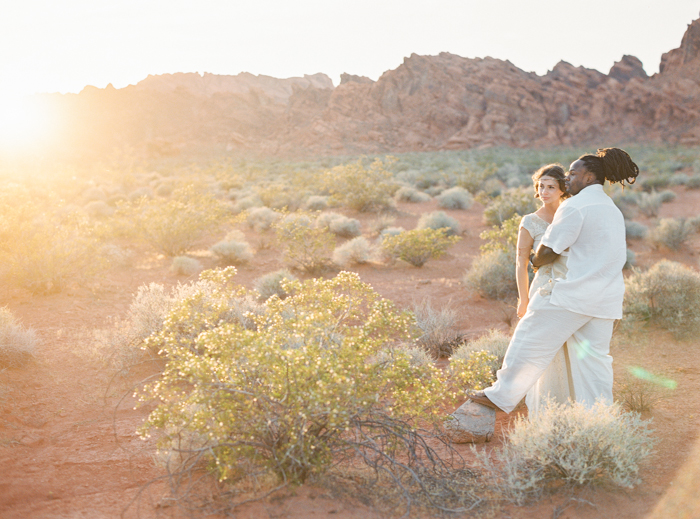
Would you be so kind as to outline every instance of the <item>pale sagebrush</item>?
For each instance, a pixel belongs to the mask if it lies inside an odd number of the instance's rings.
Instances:
[[[640,466],[651,453],[654,442],[647,423],[641,420],[638,414],[623,411],[617,404],[609,405],[599,401],[589,409],[580,403],[564,404],[549,402],[532,422],[525,417],[517,417],[507,435],[503,447],[490,452],[474,450],[477,462],[482,469],[487,484],[506,500],[521,504],[539,497],[545,492],[562,484],[569,486],[612,485],[630,488],[640,483],[639,472]]]
[[[654,228],[649,232],[648,237],[649,241],[655,246],[664,246],[672,250],[677,250],[687,241],[693,229],[688,225],[684,219],[668,218],[662,218]]]
[[[35,330],[23,327],[7,307],[0,307],[0,366],[7,367],[18,367],[23,365],[32,358],[38,344],[38,339]]]
[[[626,221],[625,223],[626,237],[628,240],[633,239],[640,239],[645,238],[648,234],[648,227],[638,222],[634,221]]]
[[[243,265],[248,263],[252,258],[254,253],[250,245],[246,241],[224,240],[213,245],[210,250],[216,257],[220,263],[227,265]]]
[[[254,207],[249,209],[246,218],[246,223],[248,227],[258,232],[267,230],[281,217],[280,213],[268,207]]]
[[[431,200],[431,196],[428,194],[419,190],[414,187],[410,186],[403,186],[396,191],[395,195],[395,200],[399,201],[415,203],[427,202],[427,201]]]
[[[193,276],[203,270],[203,266],[201,262],[195,258],[187,256],[177,256],[173,258],[170,269],[175,275]]]
[[[274,295],[277,295],[280,299],[284,299],[290,294],[285,290],[283,281],[292,281],[298,279],[288,269],[281,269],[262,276],[254,281],[254,288],[259,295],[259,301],[265,301]]]
[[[463,277],[463,283],[469,288],[477,292],[486,298],[514,302],[517,297],[517,289],[513,257],[502,250],[494,250],[483,254],[474,261]]]
[[[328,208],[328,196],[313,195],[308,197],[303,206],[305,210],[312,211],[319,211]]]
[[[436,197],[439,206],[448,209],[455,209],[468,210],[473,204],[473,198],[470,192],[466,189],[462,187],[457,186],[446,190]]]
[[[398,346],[382,349],[371,360],[376,364],[391,364],[402,358],[408,358],[410,365],[414,367],[418,367],[432,364],[433,360],[429,354],[420,346],[404,344],[399,344]]]
[[[458,221],[454,218],[441,211],[433,211],[435,212],[426,213],[421,216],[416,227],[418,229],[423,229],[428,228],[436,230],[446,227],[448,235],[456,235],[461,233],[461,229]]]
[[[341,267],[345,267],[357,264],[364,264],[369,262],[374,255],[375,252],[373,247],[365,237],[359,236],[335,248],[332,255],[333,262]]]
[[[326,228],[336,236],[348,238],[352,238],[360,235],[360,224],[359,220],[351,218],[341,214],[333,212],[327,212],[319,215],[316,224],[321,228]]]

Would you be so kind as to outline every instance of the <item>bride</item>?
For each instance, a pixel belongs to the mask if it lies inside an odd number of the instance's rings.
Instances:
[[[549,164],[541,168],[532,176],[536,198],[540,199],[542,206],[536,211],[523,217],[520,224],[517,241],[516,270],[516,279],[519,297],[517,309],[517,314],[520,319],[525,315],[531,296],[537,291],[544,295],[551,292],[551,288],[556,279],[564,277],[566,273],[566,256],[562,255],[552,264],[544,265],[536,271],[533,281],[529,288],[528,265],[530,253],[538,248],[539,244],[559,205],[568,195],[565,188],[565,172],[560,164]],[[552,362],[532,388],[528,392],[525,399],[529,417],[535,418],[546,400],[563,403],[570,399],[575,401],[568,351],[565,344],[555,356]]]

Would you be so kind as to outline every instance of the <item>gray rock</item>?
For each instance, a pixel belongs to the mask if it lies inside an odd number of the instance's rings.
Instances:
[[[466,402],[446,418],[444,425],[449,437],[453,443],[481,443],[490,441],[495,429],[495,421],[496,411],[486,406],[467,400]]]

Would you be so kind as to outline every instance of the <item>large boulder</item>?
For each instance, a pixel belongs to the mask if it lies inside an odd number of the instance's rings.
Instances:
[[[468,400],[444,420],[444,425],[449,437],[453,443],[481,443],[490,441],[494,433],[495,427],[495,419],[496,411],[489,407]]]

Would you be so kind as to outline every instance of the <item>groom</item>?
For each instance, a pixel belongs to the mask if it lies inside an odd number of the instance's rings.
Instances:
[[[542,374],[563,344],[567,343],[576,400],[591,407],[598,398],[612,403],[613,370],[609,348],[614,321],[622,318],[622,305],[625,287],[622,272],[626,259],[625,226],[623,216],[603,189],[605,179],[613,182],[634,181],[639,169],[624,151],[613,148],[599,151],[597,155],[585,155],[571,164],[566,183],[572,197],[562,203],[531,261],[534,268],[553,262],[559,255],[567,255],[567,277],[556,281],[550,295],[535,294],[514,333],[495,383],[489,388],[469,395],[472,401],[510,413]],[[629,161],[626,169],[615,173],[600,155],[609,149],[624,154]]]

